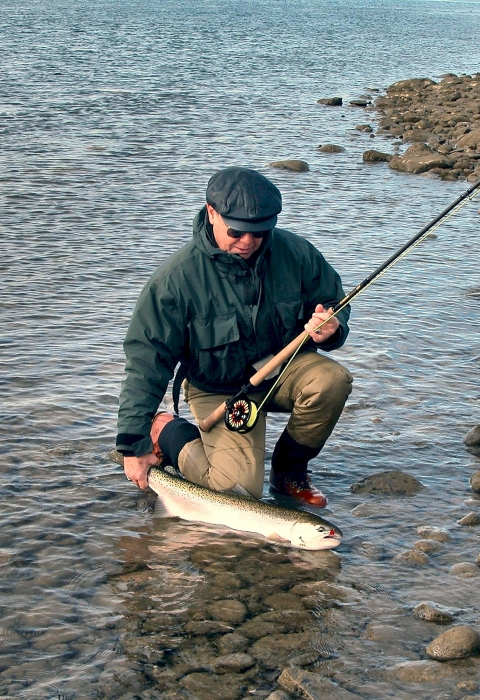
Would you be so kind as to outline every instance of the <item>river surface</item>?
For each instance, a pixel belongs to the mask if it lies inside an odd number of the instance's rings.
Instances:
[[[276,687],[280,671],[295,665],[363,698],[459,698],[480,681],[478,660],[453,669],[451,678],[403,682],[390,670],[401,662],[425,659],[425,647],[443,628],[413,619],[412,607],[424,599],[451,607],[458,623],[478,625],[478,579],[472,569],[460,577],[451,566],[475,562],[480,549],[480,528],[457,526],[458,519],[480,507],[467,482],[480,463],[480,453],[464,448],[463,437],[480,419],[480,271],[478,248],[480,197],[467,205],[354,302],[349,342],[333,355],[355,375],[354,391],[332,438],[312,467],[314,480],[329,496],[328,516],[345,531],[333,580],[347,592],[342,603],[308,606],[307,632],[273,628],[291,636],[289,653],[279,637],[277,662],[253,645],[256,637],[228,646],[224,629],[200,633],[188,622],[224,619],[234,628],[262,614],[291,607],[304,620],[303,605],[279,597],[298,583],[322,577],[322,555],[293,552],[245,535],[153,517],[153,494],[137,491],[106,456],[115,440],[117,399],[123,370],[122,341],[136,298],[154,268],[190,236],[192,219],[201,206],[208,177],[218,168],[237,164],[257,168],[279,185],[285,202],[279,224],[302,234],[320,248],[350,290],[469,186],[396,173],[384,165],[363,165],[362,151],[374,147],[392,152],[393,143],[355,130],[357,124],[375,124],[375,112],[349,107],[347,102],[406,78],[480,71],[480,3],[404,0],[179,0],[175,1],[3,0],[0,6],[1,353],[0,612],[0,696],[38,700],[78,700],[84,698],[266,698]],[[410,498],[353,495],[350,485],[375,471],[399,468],[422,480],[424,489]],[[396,555],[413,548],[424,525],[446,529],[451,538],[413,568]],[[299,174],[268,168],[269,162],[285,158],[306,159],[311,171]],[[270,418],[267,449],[272,450],[285,420]],[[237,600],[236,615],[215,612],[211,601]],[[218,658],[230,652],[244,653],[236,668],[218,666]],[[342,95],[343,108],[320,107],[318,98]],[[345,146],[345,153],[330,155],[315,150],[326,142]],[[295,643],[315,657],[299,659]]]

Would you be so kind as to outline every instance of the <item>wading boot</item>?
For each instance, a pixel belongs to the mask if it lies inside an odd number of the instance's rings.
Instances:
[[[275,447],[271,462],[270,481],[270,490],[275,493],[292,497],[300,502],[317,507],[326,507],[327,499],[322,492],[313,485],[307,470],[308,461],[318,455],[322,448],[312,448],[299,444],[289,435],[285,429]]]

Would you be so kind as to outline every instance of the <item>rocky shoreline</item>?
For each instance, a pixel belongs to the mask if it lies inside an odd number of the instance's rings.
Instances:
[[[394,155],[389,162],[389,167],[395,170],[417,174],[428,172],[446,180],[464,179],[475,183],[480,177],[480,73],[473,76],[448,74],[439,82],[424,78],[399,81],[388,87],[386,93],[375,101],[374,106],[379,115],[379,127],[376,134],[388,138],[401,139],[402,143],[412,143],[403,155]]]
[[[378,137],[393,140],[394,153],[386,153],[381,150],[369,149],[363,153],[363,162],[368,163],[387,162],[390,168],[402,172],[437,177],[443,180],[464,180],[475,183],[480,179],[480,74],[458,76],[449,72],[439,83],[425,77],[398,81],[387,88],[385,94],[373,98],[372,93],[381,93],[377,88],[369,88],[369,93],[349,102],[348,108],[362,109],[364,113],[376,113],[377,129],[369,123],[358,124],[355,128],[358,133],[369,134],[371,139]],[[299,172],[309,171],[308,162],[291,159],[269,163],[271,167]],[[324,97],[316,101],[323,107],[334,110],[344,106],[343,97]],[[325,144],[317,147],[317,151],[330,154],[345,152],[346,148],[337,144]],[[401,147],[406,144],[411,144],[403,153]]]

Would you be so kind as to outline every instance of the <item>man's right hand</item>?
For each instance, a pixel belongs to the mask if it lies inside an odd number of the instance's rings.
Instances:
[[[124,457],[124,471],[127,478],[140,488],[144,489],[148,488],[148,472],[151,467],[159,464],[159,460],[153,452],[140,457]]]

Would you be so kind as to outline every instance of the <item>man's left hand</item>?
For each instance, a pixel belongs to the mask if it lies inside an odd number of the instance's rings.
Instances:
[[[323,343],[334,334],[340,325],[338,320],[335,316],[325,323],[320,329],[316,330],[314,329],[324,321],[330,317],[333,312],[332,308],[325,310],[322,304],[318,304],[316,307],[311,319],[309,321],[305,326],[306,331],[316,343]]]

